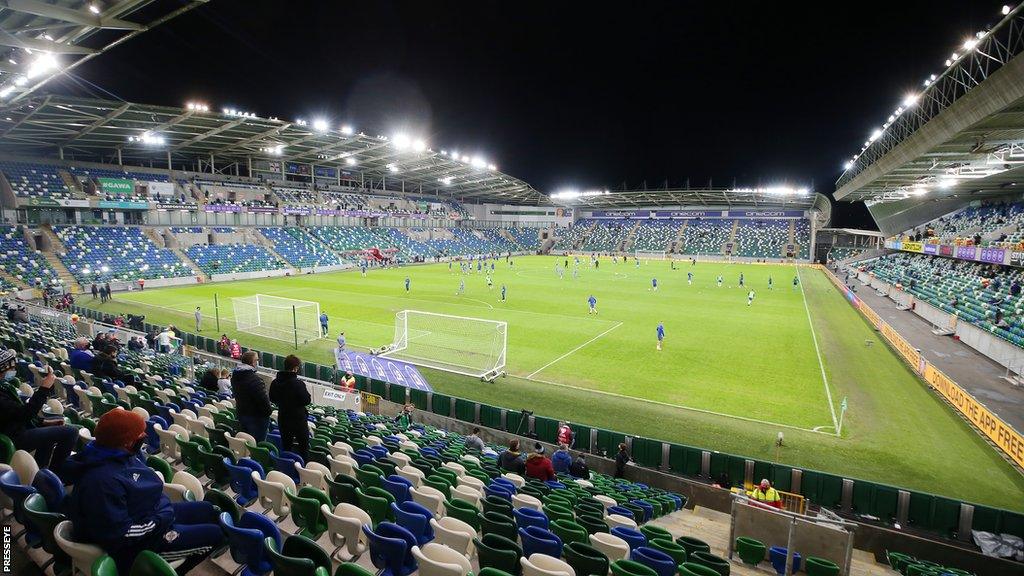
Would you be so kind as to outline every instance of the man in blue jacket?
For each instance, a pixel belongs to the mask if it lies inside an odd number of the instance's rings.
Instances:
[[[114,559],[120,574],[128,574],[135,558],[142,550],[152,550],[169,562],[186,560],[177,570],[179,574],[184,574],[197,565],[225,541],[218,523],[216,508],[206,502],[182,502],[172,504],[163,493],[163,481],[141,458],[140,450],[146,437],[146,423],[138,414],[118,408],[103,415],[96,426],[95,439],[81,452],[72,456],[65,465],[65,479],[75,486],[65,503],[66,513],[73,524],[75,539],[95,544],[103,549]]]
[[[553,467],[556,473],[568,473],[573,461],[571,455],[568,450],[569,446],[563,443],[559,445],[559,449],[554,452],[551,458]]]

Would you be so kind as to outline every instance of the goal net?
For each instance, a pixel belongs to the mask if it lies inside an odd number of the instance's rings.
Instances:
[[[664,260],[669,258],[669,255],[667,251],[659,251],[639,250],[635,250],[635,257],[642,260]]]
[[[396,313],[394,340],[382,355],[421,366],[492,380],[503,372],[506,360],[507,322],[448,315],[411,310]]]
[[[302,343],[322,338],[319,322],[320,311],[318,302],[308,301],[257,294],[246,297],[232,298],[232,302],[237,330],[277,340]]]

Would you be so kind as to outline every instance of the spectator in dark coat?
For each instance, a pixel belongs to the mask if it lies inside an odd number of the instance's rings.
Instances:
[[[215,367],[208,367],[200,381],[200,386],[205,390],[213,392],[218,392],[218,383],[219,369]]]
[[[241,355],[240,359],[242,363],[233,370],[231,381],[236,407],[236,416],[243,431],[253,436],[258,442],[265,440],[269,427],[272,409],[263,380],[257,375],[258,355],[253,351],[248,351]]]
[[[626,449],[626,444],[620,443],[618,447],[618,451],[615,457],[615,478],[624,478],[626,465],[630,462],[630,457]]]
[[[18,450],[34,451],[34,457],[40,468],[47,467],[56,474],[61,475],[64,463],[70,454],[78,438],[78,428],[74,426],[46,426],[36,418],[51,392],[56,378],[52,371],[42,378],[30,399],[23,403],[18,393],[18,381],[15,376],[16,354],[13,350],[0,350],[0,373],[3,379],[0,383],[0,432],[10,438]]]
[[[118,366],[116,357],[117,353],[117,348],[111,344],[107,344],[94,358],[91,372],[94,377],[107,378],[111,380],[118,380],[127,385],[132,385],[135,381],[133,375],[122,372]]]
[[[518,439],[509,440],[509,445],[508,449],[499,454],[498,459],[499,467],[505,471],[519,474],[523,474],[525,469],[525,462],[519,451],[520,447],[520,443]]]
[[[284,361],[284,369],[278,372],[276,378],[270,383],[269,400],[278,406],[278,423],[280,430],[283,449],[300,455],[304,460],[308,459],[309,434],[307,405],[311,404],[312,400],[305,383],[297,377],[303,363],[296,355],[289,355]]]
[[[590,478],[590,471],[583,454],[579,454],[573,462],[569,470],[570,475],[575,478],[588,479]]]

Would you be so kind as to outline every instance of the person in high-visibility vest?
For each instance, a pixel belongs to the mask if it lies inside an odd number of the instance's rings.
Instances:
[[[783,504],[781,496],[777,490],[772,487],[770,482],[766,479],[762,479],[759,485],[754,488],[748,495],[757,502],[779,509],[783,508]]]

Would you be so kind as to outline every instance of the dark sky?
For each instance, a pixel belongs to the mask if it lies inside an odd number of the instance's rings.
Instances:
[[[1001,3],[979,0],[912,2],[614,2],[443,1],[215,0],[76,69],[75,75],[126,101],[176,105],[200,99],[215,108],[232,107],[283,119],[327,117],[337,126],[345,121],[370,134],[391,134],[400,129],[424,137],[430,146],[482,154],[504,170],[549,193],[561,187],[656,187],[683,183],[751,186],[787,181],[830,194],[843,164],[909,91],[920,90],[923,78],[941,70],[943,60],[971,34],[999,20]],[[833,225],[869,225],[865,210],[837,205]],[[83,92],[84,83],[64,79],[59,90]]]

